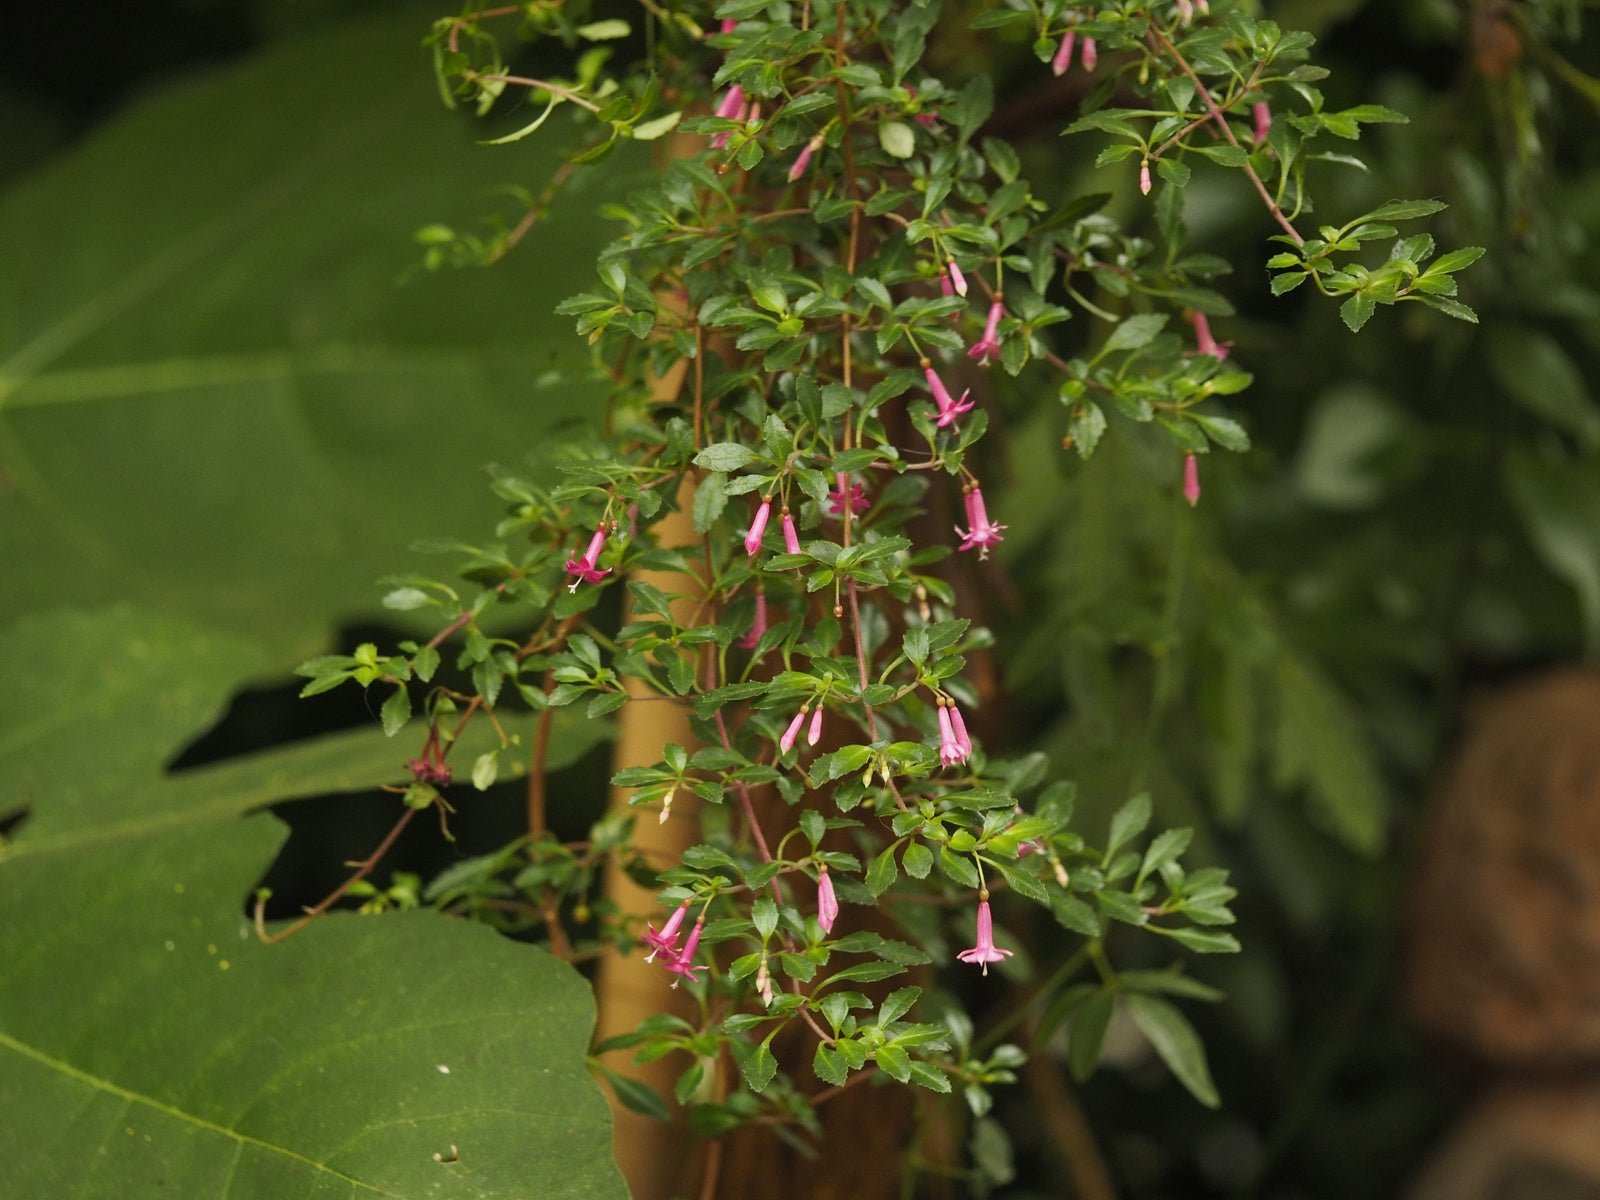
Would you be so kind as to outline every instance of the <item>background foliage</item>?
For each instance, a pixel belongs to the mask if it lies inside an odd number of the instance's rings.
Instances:
[[[392,1009],[392,1028],[427,1019],[426,978],[480,978],[463,1016],[514,1034],[574,973],[521,947],[438,929],[442,917],[341,921],[268,952],[245,938],[244,904],[278,837],[260,805],[394,779],[398,765],[374,738],[291,747],[279,755],[160,778],[227,696],[278,677],[296,658],[359,641],[360,602],[414,538],[489,527],[495,507],[478,468],[517,459],[591,396],[555,302],[589,282],[596,196],[569,194],[543,239],[489,272],[433,275],[400,287],[411,229],[440,218],[469,221],[509,174],[535,188],[551,169],[536,138],[514,160],[476,150],[474,129],[439,112],[415,45],[431,13],[325,27],[308,9],[287,28],[275,5],[151,6],[147,44],[240,55],[224,72],[167,87],[76,141],[95,112],[42,68],[8,94],[41,164],[0,198],[0,595],[8,630],[0,817],[25,815],[0,861],[5,1063],[39,1087],[7,1088],[7,1156],[25,1180],[52,1181],[64,1161],[56,1116],[80,1110],[85,1088],[139,1119],[88,1108],[110,1154],[89,1195],[146,1150],[194,1182],[237,1152],[240,1169],[314,1170],[253,1143],[278,1143],[379,1187],[432,1188],[445,1164],[391,1165],[370,1125],[414,1119],[463,1043],[381,1045],[352,1073],[341,1102],[353,1148],[335,1153],[292,1120],[296,1104],[262,1083],[270,1054],[303,1037],[307,1055],[361,1024],[388,1024],[363,998],[422,988]],[[1201,1118],[1130,1038],[1115,1070],[1100,1073],[1084,1099],[1128,1195],[1345,1196],[1393,1191],[1452,1112],[1452,1082],[1424,1053],[1396,1009],[1403,885],[1424,793],[1474,684],[1600,646],[1600,410],[1594,61],[1575,3],[1451,4],[1425,0],[1263,6],[1284,24],[1321,34],[1330,86],[1412,115],[1412,124],[1369,129],[1362,151],[1377,169],[1329,178],[1330,195],[1350,212],[1395,195],[1446,195],[1446,242],[1490,248],[1467,294],[1484,324],[1475,330],[1422,311],[1386,314],[1358,339],[1300,293],[1272,301],[1261,276],[1232,279],[1234,353],[1254,371],[1249,458],[1207,462],[1205,521],[1192,547],[1186,586],[1176,598],[1162,587],[1172,540],[1159,463],[1110,441],[1086,466],[1067,460],[1050,417],[1013,425],[1005,474],[1026,484],[1002,561],[1016,568],[991,620],[1002,630],[1014,739],[1072,764],[1093,811],[1141,775],[1163,820],[1202,827],[1198,854],[1234,871],[1246,955],[1206,961],[1203,976],[1230,994],[1200,1018],[1224,1107]],[[1092,173],[1095,147],[1002,95],[1003,132],[1058,198],[1113,186]],[[1199,177],[1190,186],[1190,226],[1242,264],[1255,264],[1264,230],[1256,215]],[[566,1163],[559,1125],[533,1161],[492,1168],[558,1173],[573,1195],[619,1194],[598,1150]],[[261,746],[300,719],[243,701],[191,761]],[[998,1112],[1019,1139],[1018,1195],[1057,1192],[1023,1093],[1000,1094]],[[581,1080],[582,1013],[558,1043],[519,1038],[599,1114]],[[325,820],[343,839],[305,854],[332,868],[367,852],[357,799]],[[1163,663],[1177,662],[1180,682],[1157,739],[1143,714]],[[232,1095],[202,1095],[189,1056],[230,1055]],[[518,1068],[468,1082],[512,1106]],[[295,998],[287,1019],[251,1029],[240,1013]],[[462,814],[461,852],[505,840]],[[1131,214],[1139,201],[1126,178],[1112,203]],[[259,1089],[265,1113],[236,1120]]]

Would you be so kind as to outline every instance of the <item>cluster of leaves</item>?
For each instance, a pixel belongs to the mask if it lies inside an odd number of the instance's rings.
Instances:
[[[1233,308],[1211,285],[1228,264],[1186,246],[1182,196],[1197,167],[1239,171],[1296,252],[1270,260],[1279,293],[1311,277],[1359,328],[1376,304],[1416,297],[1464,318],[1450,277],[1477,254],[1458,250],[1423,270],[1433,242],[1384,224],[1436,211],[1434,202],[1396,202],[1307,241],[1293,223],[1311,208],[1312,141],[1399,116],[1376,105],[1325,113],[1305,54],[1312,42],[1219,2],[1208,19],[1169,3],[1017,4],[980,17],[978,28],[1032,30],[1042,59],[1069,37],[1103,46],[1075,130],[1111,133],[1102,164],[1139,157],[1163,246],[1122,229],[1095,194],[1052,207],[1030,189],[1015,149],[982,133],[995,101],[986,75],[947,85],[924,67],[942,5],[858,0],[813,23],[810,7],[731,0],[649,19],[653,55],[638,67],[608,69],[634,30],[576,5],[523,4],[441,20],[433,33],[442,94],[489,112],[514,87],[539,111],[504,143],[545,128],[559,107],[580,114],[587,141],[570,164],[593,163],[624,141],[680,135],[656,182],[617,210],[627,229],[599,258],[597,287],[563,302],[609,382],[608,439],[564,453],[560,485],[502,474],[495,487],[510,507],[491,545],[462,547],[476,599],[429,579],[397,580],[390,607],[438,609],[443,627],[428,643],[307,662],[308,694],[348,681],[391,685],[384,723],[397,732],[412,715],[411,685],[431,681],[447,639],[462,634],[453,665],[471,687],[428,692],[426,765],[436,774],[461,724],[516,697],[541,714],[581,701],[594,719],[646,698],[687,708],[699,750],[675,745],[614,779],[662,816],[681,792],[704,803],[703,840],[657,878],[664,904],[693,908],[702,960],[675,963],[700,1003],[699,1023],[663,1018],[612,1044],[649,1058],[688,1053],[676,1094],[708,1133],[758,1118],[814,1125],[794,1064],[778,1062],[773,1039],[800,1023],[815,1036],[810,1070],[835,1087],[867,1068],[941,1092],[960,1086],[978,1116],[1021,1052],[961,1036],[961,1017],[928,1008],[918,985],[875,996],[853,989],[943,961],[976,896],[984,950],[990,888],[1009,890],[1085,941],[1048,975],[1049,1026],[1069,1028],[1073,1069],[1089,1072],[1119,1001],[1188,1089],[1217,1103],[1194,1029],[1163,995],[1211,996],[1176,972],[1117,971],[1104,950],[1111,927],[1126,924],[1200,953],[1234,951],[1225,873],[1182,866],[1190,832],[1170,829],[1134,849],[1152,814],[1143,793],[1124,803],[1099,849],[1071,827],[1073,790],[1041,758],[995,759],[950,728],[980,698],[963,671],[991,639],[961,613],[944,570],[950,538],[928,535],[925,515],[960,492],[968,507],[961,548],[986,552],[1004,539],[983,511],[979,472],[995,462],[980,442],[1013,396],[1056,389],[1058,431],[1087,459],[1111,431],[1178,461],[1249,440],[1222,402],[1250,385],[1206,324]],[[577,54],[569,75],[541,80],[512,73],[494,17],[518,17],[517,34],[560,40]],[[811,902],[824,877],[848,905],[876,905],[907,939],[840,931]],[[515,881],[545,912],[587,896],[595,859]],[[705,1097],[705,1063],[726,1053],[740,1066],[744,1091]],[[750,800],[757,787],[781,797],[790,821],[770,846]],[[954,399],[940,375],[969,368],[961,354],[1018,382],[970,371],[982,404]],[[656,535],[682,506],[699,541],[686,547]],[[1331,261],[1394,235],[1386,265]],[[517,612],[533,633],[509,638],[484,628],[501,611]],[[630,612],[618,622],[599,601],[625,582]],[[1270,129],[1240,125],[1254,105],[1278,106]],[[495,778],[493,751],[471,773],[481,788]],[[1175,315],[1194,323],[1195,345],[1169,328]],[[473,876],[485,887],[511,869],[500,862]]]

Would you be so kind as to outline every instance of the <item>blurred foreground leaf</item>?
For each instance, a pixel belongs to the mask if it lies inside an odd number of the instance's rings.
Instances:
[[[508,178],[536,186],[555,168],[554,143],[496,155],[474,144],[481,131],[439,107],[419,42],[427,19],[401,16],[283,44],[231,70],[177,86],[146,101],[0,199],[0,560],[8,564],[0,620],[46,605],[128,600],[193,615],[212,628],[248,631],[285,661],[318,652],[331,616],[377,608],[376,578],[404,567],[412,539],[481,527],[495,508],[480,468],[491,458],[514,464],[554,421],[593,409],[584,350],[553,306],[587,280],[601,236],[590,175],[580,175],[523,247],[491,272],[456,270],[400,282],[418,253],[410,240],[417,227],[445,217],[468,224],[491,207],[518,216],[516,202],[489,196]]]
[[[159,768],[225,699],[249,648],[172,620],[122,609],[28,620],[0,634],[15,685],[0,693],[0,812],[31,810],[0,858],[0,1079],[0,1148],[14,1195],[133,1199],[160,1196],[625,1197],[611,1154],[609,1110],[583,1065],[594,1016],[591,992],[574,970],[535,948],[513,944],[481,926],[420,912],[371,918],[331,916],[279,946],[262,946],[247,927],[240,901],[276,851],[284,831],[269,815],[239,816],[264,801],[371,784],[384,760],[346,737],[354,762],[322,741],[161,779]]]

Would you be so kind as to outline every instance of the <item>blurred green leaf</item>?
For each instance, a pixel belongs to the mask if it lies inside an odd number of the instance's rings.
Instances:
[[[477,926],[419,910],[380,917],[327,916],[279,946],[256,940],[241,903],[282,842],[283,828],[269,815],[240,815],[273,800],[356,785],[347,758],[301,747],[162,778],[161,766],[218,708],[252,654],[246,642],[123,608],[29,620],[0,632],[0,653],[15,666],[0,701],[0,774],[7,780],[6,807],[30,806],[0,860],[0,955],[6,963],[0,989],[0,1144],[6,1156],[6,1189],[20,1196],[76,1195],[134,1200],[167,1195],[365,1195],[626,1197],[610,1152],[609,1113],[583,1062],[595,1015],[588,985],[565,963]]]
[[[42,605],[133,600],[189,614],[213,628],[247,631],[283,660],[315,652],[330,614],[377,608],[376,578],[402,566],[414,537],[484,524],[495,501],[469,482],[492,452],[518,458],[552,422],[595,403],[584,350],[553,305],[586,282],[601,235],[590,177],[581,174],[521,248],[488,274],[452,271],[402,282],[415,254],[412,232],[439,219],[470,227],[501,180],[550,174],[560,147],[533,143],[513,159],[478,148],[419,78],[418,22],[401,13],[353,27],[331,27],[143,100],[85,143],[0,198],[0,558],[8,564],[0,620]],[[446,478],[467,486],[418,486]]]

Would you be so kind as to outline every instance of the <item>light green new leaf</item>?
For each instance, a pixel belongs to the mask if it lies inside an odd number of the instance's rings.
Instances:
[[[491,207],[514,219],[521,210],[492,192],[506,180],[539,181],[560,163],[556,136],[511,154],[474,146],[476,127],[438,105],[419,43],[428,21],[411,12],[354,27],[332,27],[146,99],[0,201],[0,554],[7,576],[0,621],[49,605],[131,601],[185,613],[214,629],[247,631],[286,661],[316,652],[330,614],[374,610],[377,578],[412,564],[411,541],[485,526],[497,508],[480,474],[488,460],[518,461],[553,422],[593,406],[585,349],[553,307],[585,284],[603,231],[592,177],[580,174],[522,246],[490,272],[449,271],[403,279],[418,256],[412,232],[437,221],[472,230]]]
[[[331,739],[162,779],[159,766],[219,708],[244,660],[242,643],[127,609],[29,621],[0,633],[0,652],[13,667],[0,700],[0,811],[30,810],[0,858],[0,1118],[7,1194],[137,1200],[178,1195],[270,1200],[285,1196],[621,1199],[627,1194],[609,1154],[610,1113],[583,1065],[594,1012],[588,988],[570,967],[481,927],[423,912],[368,918],[330,916],[276,947],[256,941],[241,904],[283,839],[273,818],[238,814],[270,799],[370,784],[377,762],[366,749],[383,743],[391,764],[396,748],[374,729],[365,740]]]

